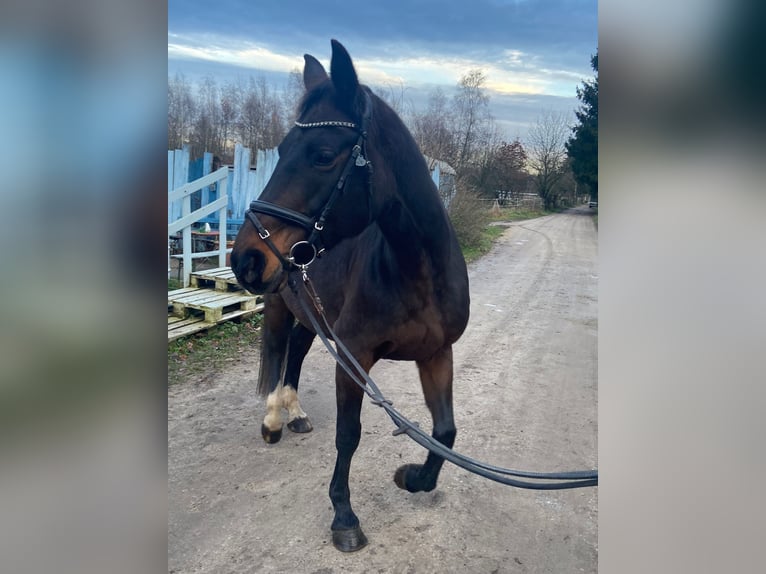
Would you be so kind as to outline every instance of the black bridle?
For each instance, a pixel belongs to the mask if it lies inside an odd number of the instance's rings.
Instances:
[[[365,106],[360,125],[350,122],[334,120],[307,123],[295,122],[297,128],[304,129],[334,127],[348,128],[357,131],[359,135],[341,174],[324,206],[317,217],[313,218],[305,214],[267,201],[253,200],[244,216],[255,226],[260,237],[279,260],[286,271],[293,265],[304,269],[325,251],[322,233],[329,213],[344,190],[349,176],[355,167],[366,167],[370,195],[371,193],[373,167],[371,162],[367,159],[367,131],[372,113],[372,103],[368,92],[363,90]],[[270,233],[260,221],[256,214],[266,215],[277,218],[289,224],[303,228],[309,233],[308,239],[299,241],[292,245],[286,258],[270,239]]]

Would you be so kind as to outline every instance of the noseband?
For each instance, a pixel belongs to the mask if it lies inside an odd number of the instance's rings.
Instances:
[[[313,218],[300,212],[261,200],[252,201],[245,215],[258,231],[259,236],[276,256],[286,271],[293,265],[304,269],[325,251],[321,235],[328,215],[336,201],[343,191],[353,167],[367,167],[369,192],[371,193],[372,182],[372,164],[367,158],[366,144],[367,140],[367,132],[372,110],[372,105],[369,93],[364,90],[365,108],[360,126],[352,122],[331,120],[308,123],[295,122],[295,126],[301,129],[332,127],[341,127],[353,129],[360,134],[339,178],[318,217]],[[305,229],[309,234],[308,239],[296,242],[291,248],[287,257],[283,256],[271,240],[270,233],[259,220],[256,214],[266,215],[277,218],[289,224]]]

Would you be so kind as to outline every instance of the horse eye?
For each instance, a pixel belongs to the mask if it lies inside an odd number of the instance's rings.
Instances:
[[[327,167],[331,165],[335,162],[336,155],[333,151],[329,150],[321,150],[315,157],[314,162],[316,166],[323,167]]]

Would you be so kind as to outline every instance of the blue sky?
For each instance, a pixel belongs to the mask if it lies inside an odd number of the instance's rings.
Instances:
[[[493,115],[508,138],[523,137],[538,114],[544,110],[571,112],[577,107],[576,86],[593,75],[589,59],[597,50],[597,0],[381,0],[377,2],[270,0],[223,0],[213,3],[196,0],[168,0],[168,74],[180,72],[193,82],[210,73],[221,83],[242,77],[263,75],[269,80],[280,84],[291,70],[302,69],[304,52],[312,54],[329,67],[330,39],[335,37],[349,50],[362,82],[372,86],[404,87],[405,98],[414,109],[423,109],[429,92],[439,85],[450,95],[463,74],[478,67],[486,73]]]

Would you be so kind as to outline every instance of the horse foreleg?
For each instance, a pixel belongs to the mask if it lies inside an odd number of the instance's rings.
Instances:
[[[358,446],[361,434],[360,414],[363,395],[362,389],[353,382],[341,368],[336,367],[336,394],[337,408],[336,439],[337,459],[329,490],[329,494],[335,513],[331,528],[334,547],[342,551],[347,552],[358,550],[365,546],[368,541],[361,529],[358,518],[353,511],[350,503],[349,474],[352,457]]]
[[[294,316],[290,312],[279,295],[266,295],[264,299],[263,329],[258,387],[259,394],[267,395],[266,404],[267,410],[261,429],[263,439],[268,443],[276,443],[282,438],[282,410],[283,400],[281,395],[282,389],[279,385],[288,344],[288,338],[294,322]]]
[[[308,417],[301,407],[299,402],[297,393],[302,363],[316,335],[299,323],[292,329],[289,337],[287,361],[285,369],[284,384],[281,395],[282,403],[288,412],[288,427],[292,432],[305,433],[312,431],[313,427]]]
[[[453,412],[452,392],[453,370],[452,350],[451,346],[442,350],[429,360],[417,362],[426,403],[432,415],[433,423],[432,437],[449,448],[454,445],[456,434]],[[397,486],[410,492],[431,491],[436,487],[437,481],[444,459],[430,452],[424,464],[407,464],[398,468],[393,478]]]

